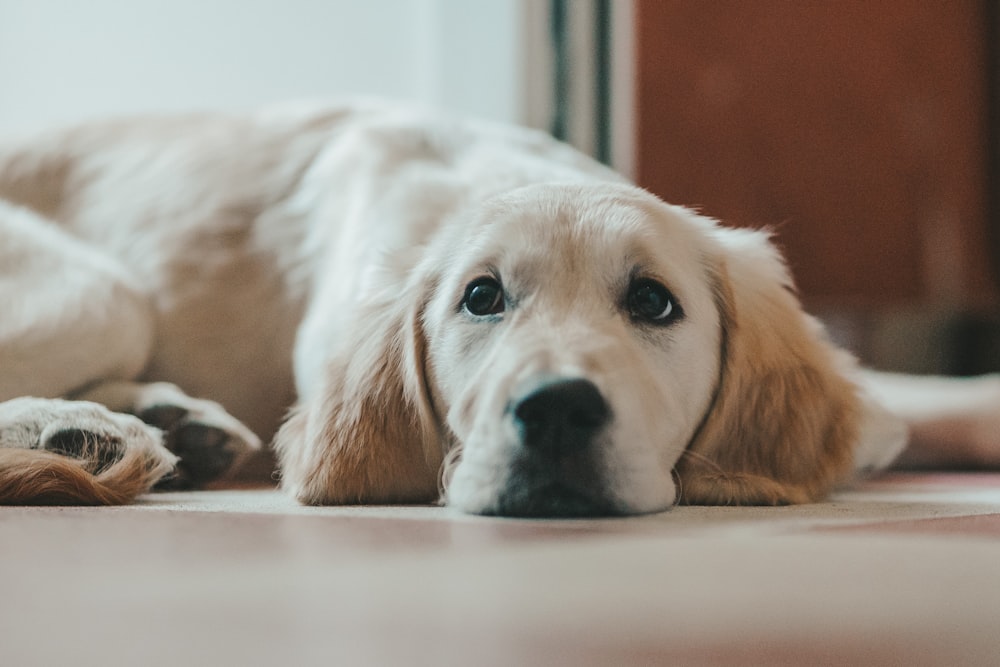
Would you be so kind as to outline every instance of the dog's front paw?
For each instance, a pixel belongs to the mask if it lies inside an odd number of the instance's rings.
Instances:
[[[144,388],[141,404],[136,406],[136,415],[145,422],[162,430],[166,447],[180,458],[174,475],[164,480],[158,487],[162,489],[182,489],[199,487],[223,477],[237,468],[253,452],[261,449],[261,442],[257,436],[215,402],[191,398],[173,385],[165,383],[155,383]]]
[[[124,456],[126,445],[124,440],[112,430],[83,428],[61,425],[54,429],[47,429],[38,442],[38,448],[65,456],[81,459],[86,462],[85,467],[92,474],[97,475],[106,470],[119,461]]]
[[[146,462],[143,466],[156,481],[171,469],[176,458],[163,446],[161,433],[132,416],[113,412],[101,405],[92,402],[24,397],[0,403],[0,447],[43,450],[77,459],[86,471],[95,476],[100,475],[122,460],[130,450]]]

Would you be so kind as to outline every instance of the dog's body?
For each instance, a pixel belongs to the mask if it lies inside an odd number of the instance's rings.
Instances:
[[[801,502],[821,497],[857,469],[887,465],[905,444],[904,422],[883,409],[872,393],[922,432],[957,416],[982,427],[998,402],[993,377],[962,385],[969,397],[928,421],[919,403],[951,390],[904,381],[920,395],[893,405],[892,378],[862,375],[799,308],[781,260],[763,233],[725,229],[684,209],[670,207],[627,184],[618,175],[539,133],[365,103],[277,109],[246,117],[208,115],[89,126],[0,149],[0,399],[0,500],[10,502],[121,502],[148,488],[180,460],[180,479],[198,485],[225,473],[276,432],[289,406],[298,405],[277,436],[284,487],[304,502],[428,502],[437,499],[443,471],[448,502],[471,512],[562,515],[649,512],[676,502],[749,503]]]

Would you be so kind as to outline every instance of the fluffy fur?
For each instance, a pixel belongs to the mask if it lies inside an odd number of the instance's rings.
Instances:
[[[180,457],[178,477],[196,485],[222,477],[274,433],[284,489],[305,503],[446,502],[467,512],[510,515],[630,514],[663,510],[674,503],[796,503],[819,499],[858,470],[888,464],[904,445],[905,425],[879,405],[851,357],[830,344],[819,324],[802,312],[785,265],[765,232],[727,229],[689,210],[665,204],[603,167],[540,133],[374,103],[275,108],[249,116],[208,115],[99,123],[0,147],[0,301],[12,305],[0,323],[0,402],[35,395],[35,414],[0,418],[0,502],[119,503],[147,490]],[[70,421],[81,398],[111,408],[75,430],[120,448],[100,468],[94,448],[61,449],[45,439],[42,415]],[[469,304],[477,280],[501,290],[489,313]],[[145,434],[109,434],[121,412],[137,415],[148,425]]]

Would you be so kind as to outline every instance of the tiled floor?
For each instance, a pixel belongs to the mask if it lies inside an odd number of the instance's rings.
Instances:
[[[750,664],[996,665],[1000,657],[1000,475],[894,476],[871,482],[822,504],[787,508],[677,508],[661,515],[621,520],[577,521],[520,521],[464,517],[440,508],[300,508],[272,490],[157,494],[130,508],[0,508],[0,665],[487,665]]]

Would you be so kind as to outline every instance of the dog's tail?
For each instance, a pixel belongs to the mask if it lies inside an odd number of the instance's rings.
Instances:
[[[110,505],[125,504],[151,489],[154,484],[172,470],[175,462],[161,453],[138,447],[126,449],[121,457],[109,465],[98,469],[93,460],[66,456],[43,450],[9,448],[0,450],[0,505]]]

